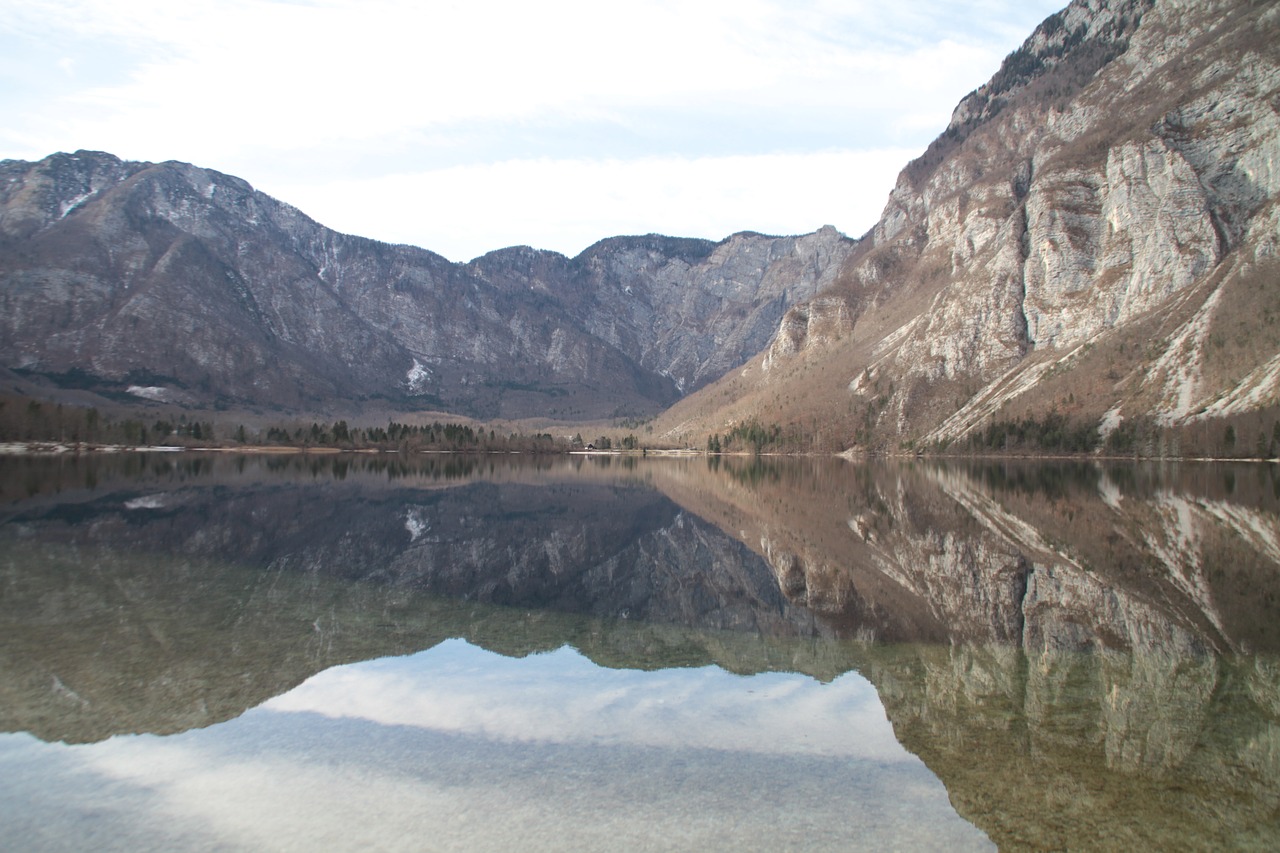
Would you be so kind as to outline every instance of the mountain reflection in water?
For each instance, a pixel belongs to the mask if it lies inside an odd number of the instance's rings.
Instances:
[[[1280,480],[1273,465],[859,464],[829,461],[438,457],[178,456],[0,458],[0,730],[17,733],[0,739],[1,812],[7,826],[69,825],[48,847],[65,846],[95,807],[70,797],[50,813],[18,779],[76,789],[71,757],[99,765],[126,749],[154,753],[227,741],[248,752],[282,740],[338,762],[344,725],[388,725],[434,756],[444,787],[479,778],[476,761],[546,762],[567,792],[570,770],[528,746],[530,730],[559,750],[628,746],[609,761],[655,762],[651,786],[632,789],[581,770],[618,801],[644,797],[666,804],[634,823],[614,823],[616,838],[663,826],[665,846],[837,846],[981,844],[982,837],[940,815],[928,783],[883,744],[850,753],[841,743],[873,738],[877,714],[945,786],[951,808],[1002,848],[1275,846],[1280,834],[1280,640],[1275,601],[1280,582]],[[700,694],[670,671],[748,680],[751,704],[679,704]],[[732,831],[743,798],[787,812],[775,835]],[[536,695],[463,699],[499,670],[540,685]],[[550,659],[609,684],[609,673],[648,673],[651,680],[576,691],[564,668],[529,676]],[[601,844],[607,823],[585,818],[533,847]],[[696,811],[677,807],[661,785],[695,783],[706,792]],[[753,742],[776,743],[786,762],[748,760]],[[441,684],[440,655],[456,659],[482,655]],[[867,682],[875,688],[852,706],[835,699]],[[235,836],[248,847],[288,847],[262,836]],[[177,741],[112,737],[128,733],[178,736]],[[145,783],[180,789],[177,772]],[[672,703],[639,711],[646,692]],[[536,796],[512,780],[502,797]],[[452,799],[437,808],[456,817],[462,806]]]

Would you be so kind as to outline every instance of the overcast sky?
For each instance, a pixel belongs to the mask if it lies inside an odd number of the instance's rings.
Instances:
[[[56,151],[96,148],[132,160],[182,160],[238,176],[339,231],[426,247],[459,262],[504,246],[526,244],[574,255],[602,237],[653,232],[720,239],[738,230],[795,235],[830,224],[855,237],[874,224],[899,170],[945,127],[956,101],[992,76],[1003,57],[1066,0],[809,0],[633,0],[629,2],[402,2],[395,0],[229,0],[223,2],[0,0],[0,158],[36,160]]]

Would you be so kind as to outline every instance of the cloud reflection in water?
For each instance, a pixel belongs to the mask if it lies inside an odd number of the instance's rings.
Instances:
[[[33,782],[83,800],[99,822],[117,813],[130,825],[130,850],[144,838],[157,849],[214,845],[242,849],[600,849],[622,845],[671,849],[877,849],[897,845],[915,849],[990,849],[985,836],[956,815],[941,784],[918,759],[898,745],[872,685],[853,672],[825,684],[799,674],[734,675],[716,667],[643,671],[600,668],[572,649],[510,659],[455,639],[418,654],[335,667],[227,723],[170,737],[120,736],[92,746],[10,744],[17,752],[32,750]],[[38,808],[23,821],[39,822]]]
[[[356,718],[385,725],[412,726],[502,741],[620,745],[731,750],[767,754],[820,755],[883,762],[918,763],[897,743],[872,684],[853,672],[825,684],[795,673],[764,673],[744,678],[712,666],[652,671],[603,669],[569,647],[516,660],[482,650],[460,640],[450,640],[419,654],[331,668],[261,707],[276,712],[311,712],[334,718]]]

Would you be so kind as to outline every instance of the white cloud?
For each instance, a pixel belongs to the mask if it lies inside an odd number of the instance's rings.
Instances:
[[[178,4],[153,0],[0,0],[0,102],[7,120],[0,132],[0,156],[40,158],[56,150],[99,148],[132,159],[185,160],[242,176],[338,228],[384,239],[418,242],[454,258],[517,242],[569,251],[622,229],[715,236],[741,229],[794,232],[828,221],[854,233],[868,226],[860,194],[877,187],[876,213],[898,169],[942,129],[956,100],[985,80],[1055,2],[906,3],[643,0],[627,4],[550,0],[546,3],[233,0],[212,4]],[[834,159],[877,174],[840,176],[829,171]],[[826,187],[783,189],[786,172]],[[890,164],[879,154],[895,149],[906,154]],[[653,221],[665,200],[670,219]],[[615,179],[623,185],[607,190],[598,182]]]

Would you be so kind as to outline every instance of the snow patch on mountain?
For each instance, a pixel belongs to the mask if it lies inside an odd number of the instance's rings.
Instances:
[[[95,190],[91,190],[73,198],[62,202],[59,207],[60,211],[58,219],[62,219],[90,198],[95,194]]]
[[[432,374],[431,370],[424,365],[415,357],[412,366],[406,374],[406,383],[410,393],[423,393],[426,389],[427,383],[430,381]]]

